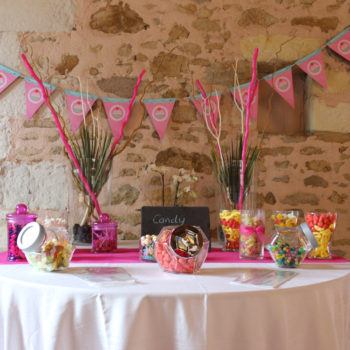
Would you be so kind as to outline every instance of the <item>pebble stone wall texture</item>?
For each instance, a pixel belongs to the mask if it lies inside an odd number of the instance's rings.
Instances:
[[[130,97],[137,74],[144,68],[148,71],[141,92],[147,84],[147,97],[175,97],[180,99],[175,107],[166,137],[161,143],[147,119],[131,144],[114,162],[113,173],[101,196],[102,207],[120,222],[120,239],[136,239],[140,231],[140,207],[145,204],[156,205],[160,203],[159,178],[144,169],[151,162],[168,167],[169,177],[179,168],[194,169],[201,180],[196,185],[198,198],[190,204],[209,205],[215,232],[217,203],[216,186],[210,165],[209,150],[206,134],[192,107],[185,98],[193,93],[192,78],[200,78],[208,87],[223,90],[233,84],[233,64],[236,57],[240,59],[239,71],[242,83],[248,80],[251,54],[255,45],[260,48],[259,75],[270,73],[313,51],[349,24],[350,4],[345,0],[194,0],[141,0],[119,1],[87,0],[2,0],[0,6],[0,63],[23,71],[18,55],[21,47],[30,55],[45,79],[58,84],[63,88],[78,88],[76,76],[80,77],[84,87],[101,96]],[[350,156],[350,96],[348,92],[350,81],[349,64],[331,55],[325,55],[330,89],[326,91],[309,81],[305,108],[310,132],[308,136],[264,135],[262,143],[262,154],[257,173],[257,204],[269,210],[280,208],[322,209],[335,210],[339,213],[339,224],[334,244],[337,254],[350,256],[350,218],[349,214]],[[0,199],[1,217],[0,248],[6,247],[5,213],[14,209],[17,202],[25,202],[41,216],[66,217],[70,225],[78,221],[82,213],[78,195],[73,186],[68,162],[48,111],[44,108],[30,121],[24,118],[24,84],[19,82],[0,97]],[[230,96],[224,96],[221,107],[227,130],[224,134],[226,140],[239,129],[239,117],[232,107]],[[62,109],[62,98],[56,93],[54,102]],[[143,113],[140,108],[135,108],[133,116]]]

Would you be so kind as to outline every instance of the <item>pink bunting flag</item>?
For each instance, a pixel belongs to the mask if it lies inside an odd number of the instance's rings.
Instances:
[[[6,89],[21,75],[20,73],[9,68],[0,64],[0,94]]]
[[[191,99],[196,109],[200,116],[201,116],[208,120],[212,119],[211,120],[214,124],[216,126],[218,118],[219,112],[218,108],[218,104],[220,104],[220,98],[221,98],[220,94],[217,95],[213,93],[209,95],[208,96],[208,100],[207,100],[210,105],[206,106],[205,101],[202,97],[202,95],[198,95]]]
[[[327,88],[327,82],[324,65],[322,53],[321,51],[317,51],[296,62],[299,67],[309,76],[321,85],[322,87]]]
[[[145,99],[144,102],[147,111],[151,120],[152,124],[159,136],[160,140],[162,140],[165,134],[170,118],[176,99],[174,98],[169,98],[167,99]]]
[[[107,117],[109,125],[113,134],[114,138],[120,140],[122,136],[125,125],[124,120],[127,116],[127,112],[128,106],[130,102],[130,99],[112,98],[103,98],[103,102]]]
[[[294,109],[294,90],[292,72],[290,67],[286,68],[269,75],[264,78],[269,85],[277,92],[278,92],[281,97]]]
[[[232,97],[237,103],[238,105],[242,106],[242,103],[241,98],[243,99],[243,103],[245,107],[246,105],[248,96],[249,84],[248,82],[247,84],[243,84],[230,90]],[[252,102],[251,109],[251,116],[255,119],[257,119],[258,112],[259,92],[259,82],[257,82],[256,92],[255,93],[254,98]]]
[[[26,77],[25,80],[25,86],[26,108],[26,117],[30,120],[33,116],[39,109],[42,106],[45,101],[41,90],[38,84],[32,78]],[[55,88],[54,86],[50,84],[44,83],[44,87],[47,89],[48,95],[51,95]]]
[[[350,61],[350,27],[335,37],[327,43],[328,47],[332,49],[335,52],[347,60]]]
[[[65,90],[66,101],[67,107],[68,116],[70,121],[72,133],[76,133],[77,132],[82,122],[91,108],[95,102],[97,98],[96,96],[92,95],[81,94],[80,92],[76,91],[69,90]]]

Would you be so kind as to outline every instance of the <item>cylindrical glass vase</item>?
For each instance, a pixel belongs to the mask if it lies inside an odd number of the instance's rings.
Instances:
[[[264,255],[265,226],[265,214],[263,210],[259,209],[255,210],[241,210],[240,236],[239,255],[241,259],[262,259]]]
[[[109,214],[102,214],[99,220],[93,223],[92,228],[92,252],[98,253],[109,252],[113,252],[117,247],[117,223],[110,220]]]

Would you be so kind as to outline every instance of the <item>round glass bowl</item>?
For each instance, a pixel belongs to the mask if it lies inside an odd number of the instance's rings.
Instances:
[[[200,227],[187,225],[180,226],[174,226],[164,227],[159,234],[155,243],[155,256],[158,263],[163,270],[167,272],[178,273],[186,273],[190,274],[197,273],[200,269],[207,256],[209,246],[209,242],[207,238]]]

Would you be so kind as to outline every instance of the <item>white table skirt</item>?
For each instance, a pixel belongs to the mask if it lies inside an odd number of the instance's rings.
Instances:
[[[300,274],[276,290],[246,285],[232,284],[234,269],[243,267],[274,268],[273,264],[206,264],[200,275],[176,275],[162,272],[157,264],[119,264],[137,279],[137,283],[105,288],[92,286],[70,273],[39,273],[27,265],[0,265],[0,350],[148,350],[233,350],[311,350],[350,350],[350,265],[306,265],[296,271]],[[72,264],[73,268],[80,266],[96,266],[93,264]]]

